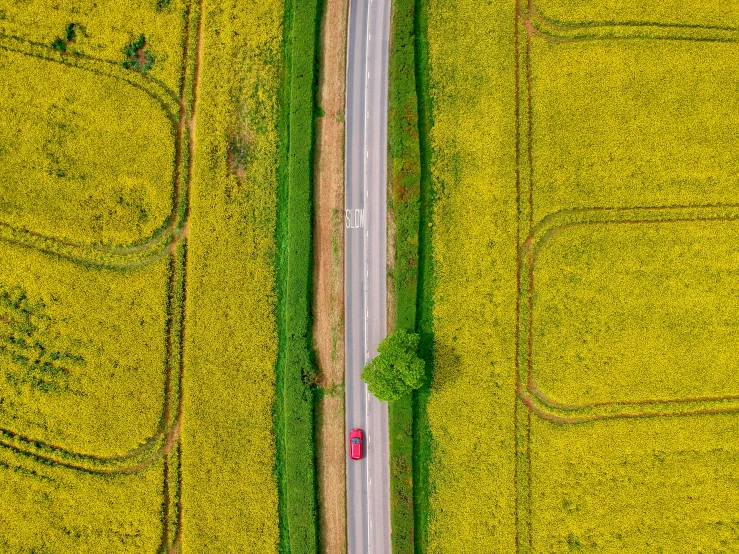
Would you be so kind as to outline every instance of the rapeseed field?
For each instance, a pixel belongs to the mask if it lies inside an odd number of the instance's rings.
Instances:
[[[596,402],[660,400],[731,396],[739,391],[738,365],[732,349],[725,347],[733,342],[739,327],[735,298],[739,297],[739,275],[738,222],[721,220],[708,222],[683,221],[635,224],[603,224],[581,225],[562,231],[540,248],[534,267],[532,374],[540,391],[556,402],[579,405]]]
[[[516,234],[514,76],[512,5],[479,3],[473,0],[428,3],[428,36],[433,127],[431,133],[432,167],[435,194],[432,230],[435,273],[433,316],[434,348],[434,375],[427,411],[432,440],[428,537],[428,552],[441,554],[515,552],[516,531],[515,488],[515,370]]]
[[[156,433],[164,399],[167,356],[167,289],[169,265],[166,260],[126,273],[109,270],[89,269],[24,248],[0,242],[0,366],[4,372],[0,427],[71,451],[101,456],[121,455],[138,447]]]
[[[736,331],[738,193],[735,125],[736,99],[732,85],[737,37],[736,11],[714,2],[689,3],[675,0],[661,3],[544,0],[513,6],[481,6],[475,2],[459,0],[428,6],[433,194],[432,246],[435,275],[433,303],[434,376],[427,408],[431,447],[428,535],[420,541],[428,552],[734,552],[739,542],[735,501],[737,476],[735,437],[739,431],[737,367],[733,353]]]
[[[276,349],[275,284],[278,127],[277,97],[282,75],[282,2],[246,2],[229,7],[185,0],[152,0],[148,2],[29,1],[21,3],[0,1],[0,339],[0,552],[115,553],[277,551],[278,531],[273,414]]]
[[[86,243],[127,244],[148,237],[165,222],[171,211],[175,147],[175,131],[167,113],[145,92],[118,78],[64,65],[57,60],[43,60],[18,52],[0,51],[0,121],[0,209],[5,223],[45,235]]]
[[[725,204],[735,203],[739,195],[739,163],[732,153],[739,144],[739,130],[732,120],[739,107],[739,100],[731,83],[739,71],[733,61],[739,52],[739,44],[691,41],[599,40],[558,44],[534,35],[531,46],[531,88],[534,221],[560,210],[595,206],[618,207]]]
[[[542,15],[560,24],[571,25],[584,25],[602,23],[635,23],[678,24],[696,26],[725,26],[739,24],[739,13],[734,6],[718,0],[702,0],[698,2],[686,0],[662,0],[658,2],[640,2],[633,0],[536,0],[533,7]]]
[[[235,5],[205,5],[203,16],[201,73],[195,128],[195,152],[189,233],[185,355],[182,472],[182,546],[184,552],[278,552],[277,485],[273,470],[276,448],[273,432],[273,411],[277,348],[275,272],[275,234],[277,195],[278,123],[278,90],[283,69],[281,52],[283,1],[246,1]]]

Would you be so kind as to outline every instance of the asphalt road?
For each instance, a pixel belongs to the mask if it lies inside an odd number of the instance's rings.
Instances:
[[[346,422],[347,430],[361,428],[365,435],[365,457],[358,461],[350,460],[347,438],[347,524],[349,554],[390,554],[389,450],[387,405],[376,400],[368,391],[360,375],[365,364],[377,354],[376,347],[386,335],[386,223],[388,44],[390,20],[390,0],[350,0],[347,59],[346,147],[345,236]]]

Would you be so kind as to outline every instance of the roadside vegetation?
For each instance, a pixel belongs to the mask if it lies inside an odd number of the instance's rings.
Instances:
[[[279,445],[277,470],[280,488],[280,552],[294,554],[312,554],[318,550],[316,498],[314,397],[317,372],[310,334],[311,327],[312,267],[313,153],[315,129],[316,52],[322,8],[319,0],[294,0],[286,6],[283,46],[286,60],[286,79],[281,98],[282,149],[277,234],[279,249],[277,260],[279,287],[278,323],[280,336],[280,358],[278,362],[278,403],[276,407],[276,421]]]
[[[417,2],[413,0],[395,0],[392,7],[391,35],[389,58],[389,119],[388,124],[389,198],[388,217],[393,219],[395,235],[395,259],[391,276],[394,296],[395,314],[394,329],[415,332],[419,258],[420,158],[419,150],[418,115],[415,69],[416,58],[414,22]],[[388,405],[390,453],[391,547],[395,554],[414,552],[413,460],[413,394],[391,401]]]

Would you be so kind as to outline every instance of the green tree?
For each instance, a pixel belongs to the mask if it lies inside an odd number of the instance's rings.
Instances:
[[[402,329],[398,329],[386,338],[378,345],[378,356],[366,365],[361,376],[368,386],[370,392],[380,400],[386,401],[397,400],[423,385],[426,373],[425,362],[418,355],[419,334],[410,333]]]

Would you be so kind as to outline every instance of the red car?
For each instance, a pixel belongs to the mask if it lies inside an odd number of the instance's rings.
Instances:
[[[358,460],[362,458],[362,454],[363,434],[360,429],[353,429],[350,433],[350,457],[354,460]]]

